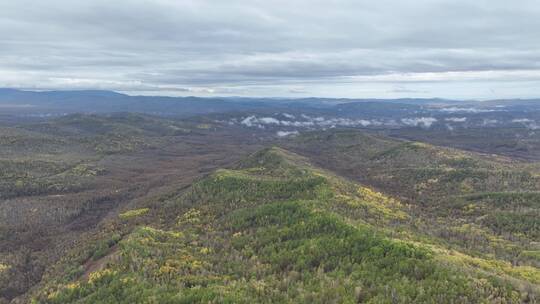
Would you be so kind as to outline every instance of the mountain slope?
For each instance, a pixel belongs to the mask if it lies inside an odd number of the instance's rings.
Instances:
[[[174,121],[153,116],[129,114],[112,114],[108,115],[73,115],[38,123],[22,123],[0,129],[0,303],[28,303],[25,296],[30,288],[41,281],[58,261],[66,256],[68,251],[88,244],[98,254],[106,243],[99,233],[120,210],[144,204],[158,194],[189,185],[199,176],[231,164],[244,156],[261,148],[257,139],[250,139],[240,131],[233,133],[199,121]]]
[[[91,259],[86,247],[77,249],[49,274],[35,294],[34,301],[40,303],[137,303],[145,302],[168,303],[358,303],[427,303],[534,302],[540,277],[537,269],[511,266],[497,261],[474,257],[444,247],[414,229],[409,208],[395,199],[311,165],[308,159],[279,148],[271,148],[255,153],[233,169],[222,169],[196,182],[187,189],[164,196],[149,207],[130,210],[120,214],[95,242],[101,242],[100,253]]]
[[[395,196],[408,204],[411,216],[423,219],[415,224],[417,229],[440,240],[448,246],[456,246],[467,253],[481,257],[496,257],[512,264],[539,267],[540,245],[538,241],[540,229],[540,183],[538,166],[534,164],[518,162],[508,158],[468,152],[416,142],[398,140],[374,134],[368,134],[356,131],[330,131],[307,133],[291,141],[284,142],[283,146],[308,157],[316,164]]]

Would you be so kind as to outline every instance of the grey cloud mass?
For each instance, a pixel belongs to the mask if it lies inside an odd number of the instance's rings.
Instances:
[[[40,1],[0,1],[0,86],[33,89],[111,89],[135,94],[198,95],[373,97],[405,97],[488,98],[539,97],[540,78],[540,3],[536,0],[509,1],[497,0],[395,0],[363,1],[343,0],[325,1],[313,0],[291,1],[126,0],[122,1],[99,0],[77,1],[60,0]]]

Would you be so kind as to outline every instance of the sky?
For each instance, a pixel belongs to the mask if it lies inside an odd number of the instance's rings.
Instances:
[[[0,87],[40,90],[105,89],[137,95],[306,97],[375,98],[430,97],[469,99],[540,98],[540,2],[536,0],[509,1],[505,0],[288,0],[214,0],[87,0],[83,1],[63,0],[0,0]]]

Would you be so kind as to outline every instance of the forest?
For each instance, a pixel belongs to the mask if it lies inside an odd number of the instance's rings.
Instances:
[[[251,131],[202,118],[177,120],[135,114],[75,115],[47,121],[6,128],[2,140],[11,142],[1,151],[3,181],[0,271],[0,293],[5,303],[388,303],[537,303],[540,293],[539,247],[540,181],[536,163],[390,137],[386,134],[345,129],[312,131],[288,138],[276,138],[264,130],[250,137]],[[36,151],[23,148],[29,141],[43,142]]]

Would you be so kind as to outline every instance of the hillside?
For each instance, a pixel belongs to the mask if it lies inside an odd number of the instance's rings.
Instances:
[[[40,303],[133,303],[146,302],[169,303],[251,303],[255,302],[300,303],[413,303],[534,302],[537,298],[540,273],[536,267],[515,266],[500,260],[477,257],[447,247],[414,227],[410,207],[396,199],[313,166],[308,159],[279,148],[269,148],[256,153],[240,162],[232,169],[221,169],[197,181],[187,189],[165,195],[145,207],[123,211],[101,231],[97,247],[91,242],[82,248],[77,248],[50,272],[34,294],[34,301]]]
[[[30,288],[41,281],[44,274],[71,249],[89,242],[111,216],[115,218],[119,208],[125,208],[131,204],[143,204],[158,194],[189,185],[197,178],[218,168],[231,165],[235,161],[260,147],[257,139],[252,140],[240,131],[232,133],[214,129],[212,125],[194,121],[175,121],[151,116],[131,114],[113,114],[109,115],[73,115],[38,123],[21,123],[0,128],[0,265],[0,304],[25,295]]]
[[[317,164],[399,198],[411,207],[410,211],[413,216],[422,220],[415,224],[417,229],[442,240],[447,245],[457,246],[473,255],[482,256],[495,256],[516,265],[539,266],[538,254],[540,249],[538,242],[540,229],[540,204],[540,183],[538,167],[534,164],[520,162],[504,157],[480,154],[416,142],[397,140],[382,136],[353,131],[310,132],[291,141],[284,142],[283,146],[308,157]]]

